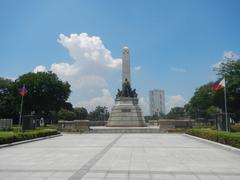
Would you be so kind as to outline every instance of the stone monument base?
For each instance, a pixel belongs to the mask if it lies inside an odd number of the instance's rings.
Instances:
[[[141,112],[141,108],[138,105],[138,99],[135,97],[120,97],[115,99],[115,105],[112,109],[112,111],[107,124],[108,127],[144,127],[146,126],[142,111]]]

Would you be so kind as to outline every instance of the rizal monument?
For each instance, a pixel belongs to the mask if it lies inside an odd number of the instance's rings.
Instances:
[[[138,104],[138,96],[136,92],[136,89],[132,89],[131,85],[131,81],[130,60],[130,52],[128,47],[124,47],[122,51],[122,89],[118,91],[115,100],[115,104],[112,109],[107,125],[109,127],[144,127],[146,126],[142,111]]]

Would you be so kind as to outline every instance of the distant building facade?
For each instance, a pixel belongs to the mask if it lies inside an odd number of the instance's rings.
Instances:
[[[150,114],[151,116],[156,115],[165,114],[165,95],[164,90],[160,90],[156,89],[154,90],[150,90],[149,93],[149,104]]]

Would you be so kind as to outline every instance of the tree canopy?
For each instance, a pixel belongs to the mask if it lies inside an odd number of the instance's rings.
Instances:
[[[65,109],[60,109],[62,110],[58,111],[57,115],[59,120],[65,120],[69,121],[77,119],[76,118],[76,113],[72,111]]]
[[[212,83],[207,83],[209,84],[202,85],[201,87],[197,88],[193,96],[190,100],[188,104],[184,106],[187,112],[190,117],[195,118],[206,117],[207,109],[211,106],[215,104],[214,101],[214,95],[210,90],[209,92],[209,87],[210,87]]]
[[[240,86],[240,60],[234,61],[235,60],[230,60],[226,62],[228,63],[222,63],[218,69],[214,69],[217,71],[217,75],[221,78],[225,77],[226,81],[227,98],[228,102],[228,106],[229,112],[233,112],[236,113],[237,116],[240,120],[240,90],[239,92]]]
[[[172,108],[168,114],[166,116],[167,118],[172,119],[180,119],[184,118],[185,114],[185,111],[183,107],[175,107],[173,108]]]
[[[193,118],[197,118],[199,117],[204,118],[208,118],[213,117],[214,113],[223,112],[225,111],[224,106],[224,94],[223,90],[215,91],[210,91],[209,88],[214,82],[210,82],[201,86],[197,88],[193,96],[190,100],[188,104],[185,105],[185,108],[189,116]],[[227,99],[228,111],[229,113],[233,113],[235,119],[240,121],[240,90],[239,92],[240,84],[240,60],[228,60],[227,62],[221,63],[219,67],[214,69],[219,79],[225,78],[226,82]]]
[[[88,116],[88,119],[95,121],[101,121],[101,120],[103,121],[108,119],[109,117],[109,113],[107,109],[107,107],[97,106],[95,110],[90,112]]]
[[[39,72],[37,73],[28,73],[21,76],[15,81],[15,89],[21,88],[20,87],[24,84],[28,92],[24,99],[24,104],[25,112],[27,113],[31,113],[29,112],[34,111],[38,114],[45,113],[51,110],[52,111],[53,110],[57,111],[64,107],[68,106],[66,102],[71,92],[69,83],[61,81],[57,76],[57,75],[51,72]]]
[[[0,118],[7,118],[16,115],[18,109],[16,103],[16,99],[13,94],[14,94],[14,90],[13,87],[14,82],[8,79],[0,78]]]
[[[76,107],[75,109],[74,107],[74,111],[76,115],[76,117],[77,119],[82,120],[86,119],[88,115],[88,113],[87,109],[86,109],[83,107]]]
[[[30,72],[19,77],[14,81],[8,80],[9,79],[0,78],[0,118],[7,117],[9,118],[15,116],[13,115],[18,114],[20,106],[21,98],[18,93],[18,89],[25,85],[27,90],[27,94],[24,98],[24,102],[23,113],[28,114],[34,111],[37,115],[45,115],[52,111],[58,111],[62,108],[68,109],[72,109],[72,103],[66,102],[71,92],[69,83],[61,81],[57,76],[57,75],[51,72],[42,72],[34,73]]]

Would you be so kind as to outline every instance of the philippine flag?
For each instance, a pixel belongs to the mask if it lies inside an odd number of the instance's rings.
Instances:
[[[18,89],[19,95],[23,97],[24,96],[26,95],[27,91],[27,90],[24,85],[23,87]]]
[[[218,81],[213,84],[210,88],[210,90],[214,91],[218,91],[219,90],[224,89],[225,85],[225,78],[223,79]]]

